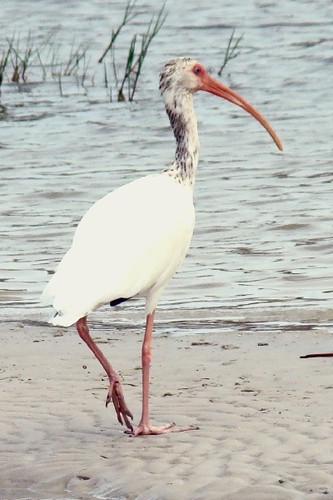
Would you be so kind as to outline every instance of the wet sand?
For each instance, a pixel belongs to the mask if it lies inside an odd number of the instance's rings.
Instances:
[[[7,322],[1,324],[1,433],[0,498],[5,499],[86,499],[90,498],[137,499],[264,499],[333,498],[332,451],[332,421],[333,367],[332,359],[301,360],[299,356],[308,352],[331,350],[330,333],[324,329],[316,331],[265,332],[264,343],[262,334],[232,331],[180,336],[155,333],[152,371],[151,400],[152,420],[157,424],[173,421],[180,425],[190,424],[200,426],[199,430],[184,433],[134,438],[126,436],[117,421],[112,407],[105,408],[107,381],[98,364],[76,334],[75,329],[63,330],[36,323]],[[128,329],[125,334],[111,328],[109,334],[95,328],[91,331],[110,360],[121,373],[126,399],[134,415],[134,425],[140,417],[141,383],[140,359],[141,331]]]

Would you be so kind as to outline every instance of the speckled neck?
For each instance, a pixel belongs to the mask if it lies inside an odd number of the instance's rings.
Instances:
[[[199,157],[199,140],[196,119],[193,106],[193,97],[192,93],[180,88],[173,88],[167,85],[162,86],[164,82],[162,79],[161,86],[162,95],[165,103],[166,110],[176,141],[176,150],[174,163],[163,172],[173,177],[178,182],[192,187],[194,186],[196,173]]]

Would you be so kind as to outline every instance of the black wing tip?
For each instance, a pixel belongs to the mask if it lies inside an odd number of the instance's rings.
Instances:
[[[125,298],[121,297],[116,299],[115,299],[111,301],[110,302],[110,306],[113,307],[118,305],[125,301],[129,300],[129,298]]]

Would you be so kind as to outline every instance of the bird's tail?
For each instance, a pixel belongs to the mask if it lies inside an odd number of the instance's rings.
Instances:
[[[80,318],[84,316],[85,315],[71,314],[62,314],[57,312],[53,318],[50,318],[49,323],[55,326],[59,326],[68,327],[76,323]]]

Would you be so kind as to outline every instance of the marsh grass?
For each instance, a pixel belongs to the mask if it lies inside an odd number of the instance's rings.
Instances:
[[[38,44],[29,31],[25,38],[14,35],[6,40],[5,46],[0,54],[0,101],[2,96],[2,90],[4,82],[15,83],[20,90],[30,80],[30,75],[45,82],[50,78],[56,82],[60,96],[65,97],[65,84],[74,79],[79,93],[83,91],[87,95],[90,87],[95,87],[96,69],[90,74],[91,60],[89,53],[89,46],[73,41],[70,47],[68,56],[63,56],[63,47],[55,40],[59,28],[55,28],[48,33],[44,40],[38,39]],[[142,70],[150,45],[161,29],[167,17],[164,3],[157,13],[153,15],[142,33],[135,33],[128,37],[129,28],[121,39],[125,26],[131,26],[132,21],[141,14],[136,10],[136,0],[129,0],[126,5],[123,16],[118,26],[112,29],[110,39],[98,61],[103,66],[102,77],[104,86],[107,90],[109,100],[128,101],[133,101],[138,85]],[[230,35],[225,51],[223,62],[218,72],[220,76],[230,60],[236,58],[240,52],[239,47],[244,34],[235,38],[235,28]]]
[[[19,86],[28,82],[28,70],[37,65],[42,71],[42,77],[45,81],[47,74],[45,66],[42,58],[42,54],[49,41],[49,37],[45,40],[41,41],[38,46],[29,31],[23,42],[21,36],[14,35],[10,38],[6,38],[6,46],[3,50],[0,60],[0,96],[2,87],[5,80],[16,84]]]
[[[68,84],[74,81],[79,94],[83,92],[86,96],[92,88],[98,85],[101,81],[97,81],[97,74],[101,79],[106,89],[109,100],[126,101],[133,101],[137,90],[140,77],[151,44],[161,29],[167,17],[164,3],[157,13],[153,14],[140,33],[131,31],[131,23],[141,15],[136,8],[136,0],[128,0],[121,20],[117,27],[112,29],[109,41],[97,62],[103,65],[102,71],[97,72],[97,67],[91,70],[91,57],[89,53],[90,47],[74,40],[64,56],[66,50],[57,40],[58,28],[51,30],[42,41],[40,37],[34,39],[29,31],[26,37],[21,34],[7,38],[4,47],[0,53],[0,103],[4,83],[15,84],[21,91],[26,83],[30,83],[53,80],[57,85],[59,95],[64,98],[67,94]],[[240,55],[239,46],[243,36],[236,37],[233,29],[225,51],[223,63],[218,72],[219,76],[229,61]]]
[[[137,87],[138,79],[139,79],[144,61],[151,43],[162,27],[166,19],[167,15],[165,11],[165,4],[164,4],[157,15],[156,18],[153,16],[148,26],[147,32],[143,34],[141,38],[141,43],[140,50],[137,57],[136,61],[132,64],[131,69],[129,76],[133,73],[133,81],[129,80],[129,100],[132,101]],[[133,53],[135,48],[135,42],[134,44]]]
[[[231,34],[226,48],[223,62],[218,72],[218,74],[220,77],[224,69],[230,60],[236,58],[240,53],[239,49],[237,52],[240,43],[243,38],[244,34],[237,38],[234,37],[235,33],[235,29],[234,28]]]
[[[126,6],[123,18],[119,25],[116,29],[112,29],[110,41],[108,45],[105,49],[102,55],[98,60],[99,63],[102,63],[105,57],[108,52],[113,50],[116,40],[121,31],[124,26],[132,21],[139,13],[134,12],[135,5],[137,0],[129,0]]]
[[[3,50],[0,60],[0,100],[1,98],[2,85],[3,83],[4,77],[6,73],[6,68],[9,60],[11,48],[10,44],[7,48],[8,49]]]
[[[86,54],[89,47],[79,44],[76,48],[74,42],[73,42],[69,56],[66,64],[63,70],[63,76],[70,76],[77,71],[80,67],[82,62],[85,69],[86,67]]]
[[[129,0],[125,9],[124,16],[118,28],[112,30],[110,42],[99,59],[99,63],[103,62],[106,55],[109,51],[111,55],[111,65],[113,76],[113,80],[116,88],[117,98],[118,101],[133,101],[142,69],[149,47],[151,43],[162,27],[167,16],[165,9],[165,4],[162,5],[157,15],[153,15],[144,33],[142,34],[135,33],[130,40],[127,55],[126,62],[124,66],[117,63],[116,49],[116,41],[121,32],[122,28],[136,17],[138,13],[134,11],[136,1]],[[120,72],[122,72],[122,77],[118,77]],[[105,77],[105,81],[110,80]]]
[[[32,39],[30,31],[24,43],[23,48],[20,37],[13,36],[11,39],[7,39],[8,47],[7,51],[8,55],[7,63],[10,61],[12,69],[10,78],[12,82],[17,83],[25,83],[27,79],[27,70],[33,59],[36,54],[37,50]]]
[[[23,89],[23,85],[40,81],[46,82],[51,78],[57,85],[60,97],[65,97],[67,84],[74,80],[79,91],[88,94],[89,89],[97,85],[95,78],[97,72],[96,68],[91,71],[91,58],[89,54],[89,46],[73,41],[69,49],[68,55],[64,56],[64,47],[56,41],[56,37],[58,30],[57,28],[50,31],[44,40],[34,39],[29,31],[26,37],[14,35],[6,40],[4,48],[0,54],[0,97],[4,82],[17,84],[19,90]],[[133,101],[137,88],[143,65],[151,43],[161,28],[166,18],[164,3],[157,15],[153,15],[147,25],[143,34],[136,33],[128,35],[129,29],[127,29],[125,35],[118,44],[119,39],[125,26],[131,27],[131,22],[141,14],[136,8],[136,0],[129,0],[126,5],[123,16],[118,26],[112,29],[110,39],[98,62],[103,64],[103,78],[110,102],[114,98],[119,101]]]

